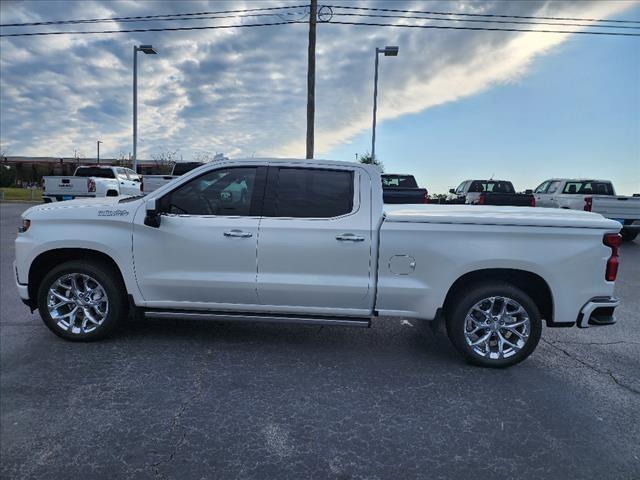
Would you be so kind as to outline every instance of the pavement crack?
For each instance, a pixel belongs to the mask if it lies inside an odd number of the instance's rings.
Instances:
[[[591,370],[599,374],[608,376],[619,386],[630,392],[637,394],[640,394],[640,390],[634,388],[620,381],[610,370],[606,371],[601,370],[596,367],[572,354],[572,353],[557,345],[558,342],[552,342],[545,339],[541,337],[541,341],[542,341],[550,346],[555,349],[563,353],[570,358]]]
[[[552,343],[557,344],[566,344],[583,345],[587,346],[596,345],[608,345],[627,344],[640,345],[640,342],[629,341],[619,340],[620,341],[604,342],[590,342],[568,341],[556,341]]]
[[[203,393],[203,377],[208,364],[207,359],[211,353],[210,349],[206,355],[205,360],[203,360],[200,368],[196,374],[192,386],[193,392],[180,406],[175,413],[166,434],[168,436],[179,427],[181,418],[189,406],[195,402]],[[179,448],[184,444],[187,435],[187,431],[185,428],[182,433],[174,444],[169,455],[164,459],[151,464],[155,478],[161,479],[168,478],[159,470],[162,466],[171,462],[177,454]]]

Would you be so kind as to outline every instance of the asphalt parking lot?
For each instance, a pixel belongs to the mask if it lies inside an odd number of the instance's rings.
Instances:
[[[616,326],[587,329],[545,329],[538,350],[524,363],[507,370],[486,370],[464,364],[445,337],[412,322],[380,319],[369,329],[166,321],[135,321],[110,340],[91,344],[68,343],[55,336],[18,300],[12,273],[13,246],[19,215],[28,205],[0,203],[1,226],[0,370],[0,478],[319,478],[352,479],[467,478],[640,479],[640,239],[623,246],[617,293],[622,299]]]

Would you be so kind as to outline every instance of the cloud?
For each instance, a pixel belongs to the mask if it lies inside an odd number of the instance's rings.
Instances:
[[[186,159],[198,151],[222,152],[234,156],[268,155],[295,156],[304,155],[306,107],[307,25],[131,34],[3,38],[0,42],[0,137],[4,148],[14,155],[71,155],[75,147],[89,154],[100,138],[105,157],[131,152],[131,118],[132,46],[137,43],[154,43],[160,54],[156,56],[139,55],[139,156],[145,158],[162,149],[180,150]],[[319,156],[370,127],[374,47],[389,44],[400,45],[399,57],[381,59],[378,121],[389,120],[457,100],[522,77],[535,59],[571,38],[565,35],[362,27],[319,24],[318,29],[316,104],[316,152]],[[270,6],[268,2],[91,2],[2,2],[3,23],[49,19],[139,15]],[[428,4],[435,10],[602,18],[614,16],[630,6],[625,2],[465,2]],[[422,2],[395,2],[392,8],[425,9]],[[215,23],[252,23],[256,18],[219,20]],[[154,22],[154,26],[175,26],[186,22]],[[117,23],[114,28],[123,29],[141,24]],[[102,29],[105,25],[71,26],[75,28]],[[211,19],[197,24],[213,24]]]

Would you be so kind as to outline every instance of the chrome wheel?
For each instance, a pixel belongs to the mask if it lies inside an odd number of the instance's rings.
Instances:
[[[47,297],[47,309],[52,319],[59,328],[73,334],[85,334],[96,330],[104,321],[108,315],[109,303],[105,289],[99,282],[89,275],[78,273],[64,274],[56,280],[49,289]]]
[[[530,336],[531,326],[529,315],[522,305],[511,298],[499,296],[492,296],[479,301],[467,312],[464,323],[464,333],[466,342],[476,355],[489,359],[498,359],[511,357],[519,352],[526,344]]]

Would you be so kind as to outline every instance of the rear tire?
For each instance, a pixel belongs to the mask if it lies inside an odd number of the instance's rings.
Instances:
[[[47,274],[40,285],[37,298],[40,315],[46,326],[55,334],[68,340],[77,341],[92,341],[101,339],[110,335],[127,315],[126,291],[123,285],[118,272],[103,263],[92,261],[74,260],[58,265]]]
[[[623,228],[620,233],[623,241],[628,242],[635,240],[638,235],[638,232],[631,231]]]
[[[527,358],[535,349],[540,339],[542,328],[542,319],[538,308],[529,295],[509,283],[496,282],[484,285],[476,284],[465,288],[453,301],[446,320],[447,334],[454,346],[469,363],[483,367],[504,368],[517,364]]]

